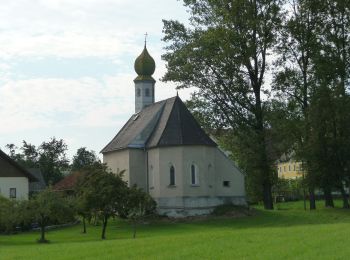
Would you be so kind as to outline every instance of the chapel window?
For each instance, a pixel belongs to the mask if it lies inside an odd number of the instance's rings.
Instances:
[[[175,186],[175,169],[173,165],[171,165],[170,168],[170,182],[169,186]]]
[[[198,170],[196,165],[194,164],[192,164],[191,167],[191,185],[198,185]]]
[[[148,97],[150,96],[150,91],[147,87],[145,91],[145,96]]]
[[[141,96],[141,92],[140,88],[137,88],[136,93],[137,97],[140,97]]]

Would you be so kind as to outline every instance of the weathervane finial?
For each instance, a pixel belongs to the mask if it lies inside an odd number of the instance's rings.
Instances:
[[[146,31],[145,36],[144,45],[146,48],[147,39],[148,33]]]

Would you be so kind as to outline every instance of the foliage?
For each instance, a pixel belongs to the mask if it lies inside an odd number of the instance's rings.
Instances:
[[[276,95],[282,103],[286,104],[286,113],[295,115],[289,122],[295,122],[295,126],[279,133],[295,133],[286,138],[294,140],[293,149],[296,159],[302,161],[308,171],[306,178],[310,193],[311,209],[315,209],[314,196],[315,187],[323,188],[327,204],[333,206],[331,191],[335,188],[342,192],[344,201],[344,207],[349,207],[343,184],[347,179],[346,166],[349,156],[349,132],[348,114],[346,110],[349,97],[347,82],[349,82],[350,19],[350,1],[324,1],[320,2],[309,0],[290,1],[286,6],[289,16],[284,21],[280,31],[280,39],[275,51],[279,54],[273,87]],[[282,121],[282,125],[286,123]]]
[[[100,161],[95,152],[91,150],[90,151],[85,148],[87,147],[82,147],[78,149],[76,155],[73,156],[73,159],[71,167],[72,171],[81,170],[87,167],[93,166],[96,162],[100,162]]]
[[[60,223],[68,222],[73,220],[74,214],[74,210],[71,204],[58,193],[50,189],[52,188],[47,188],[47,189],[37,194],[30,202],[30,209],[33,220],[38,223],[41,231],[41,236],[38,242],[43,243],[47,242],[45,235],[46,230],[45,229],[49,224]]]
[[[96,212],[102,220],[102,233],[101,238],[105,240],[105,232],[109,218],[115,216],[117,213],[119,208],[121,208],[126,195],[127,189],[126,183],[122,179],[122,172],[117,175],[109,171],[105,164],[97,163],[86,169],[86,172],[82,181],[79,186],[79,199],[83,204],[83,211],[87,209],[91,212]]]
[[[276,202],[295,200],[302,200],[304,195],[303,191],[305,187],[305,182],[302,178],[292,179],[288,179],[278,178],[278,180],[275,184],[273,188],[273,193]]]
[[[136,236],[136,225],[140,222],[147,216],[149,216],[155,213],[156,207],[156,203],[152,198],[151,196],[135,186],[134,186],[128,189],[128,191],[126,201],[126,205],[125,207],[127,211],[127,216],[133,223],[134,230],[133,233],[133,238],[137,237]]]
[[[11,233],[23,228],[30,222],[30,220],[27,208],[28,203],[25,201],[11,200],[0,196],[0,232]]]
[[[7,144],[6,146],[10,152],[10,157],[26,168],[40,168],[46,183],[53,184],[57,182],[63,178],[63,171],[68,169],[68,160],[66,157],[67,146],[62,138],[59,140],[53,137],[47,142],[43,142],[39,147],[35,147],[35,146],[24,141],[21,148],[17,148],[14,144]]]

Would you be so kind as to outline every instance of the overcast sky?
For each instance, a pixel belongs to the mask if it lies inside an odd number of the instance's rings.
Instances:
[[[87,147],[98,152],[111,140],[134,111],[134,85],[133,80],[136,76],[133,67],[134,60],[142,51],[145,31],[149,34],[147,47],[156,62],[156,101],[176,95],[175,85],[158,81],[165,72],[165,66],[160,57],[164,50],[164,44],[161,40],[162,36],[162,19],[177,19],[183,22],[187,21],[188,15],[181,1],[170,0],[12,0],[0,6],[0,148],[6,152],[5,145],[12,142],[20,147],[22,140],[37,145],[54,137],[64,139],[69,149],[67,156],[71,157],[79,147]],[[189,97],[189,91],[180,91],[179,95],[184,100]]]

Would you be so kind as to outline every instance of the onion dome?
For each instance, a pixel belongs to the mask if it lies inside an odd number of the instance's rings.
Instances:
[[[142,52],[136,59],[134,65],[135,72],[139,75],[138,76],[134,81],[144,80],[148,80],[155,81],[152,76],[155,70],[155,62],[153,58],[150,55],[147,50],[146,45],[145,46]]]

